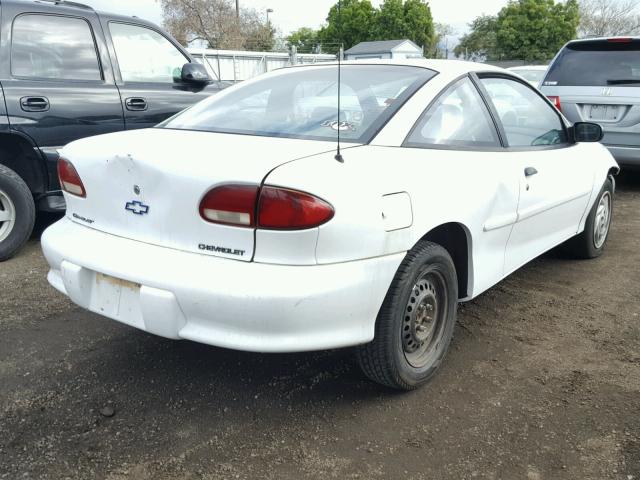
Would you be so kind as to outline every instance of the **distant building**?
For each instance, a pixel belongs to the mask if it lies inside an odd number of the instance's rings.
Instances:
[[[395,59],[422,58],[424,55],[423,49],[410,40],[405,39],[403,40],[373,41],[369,42],[362,42],[349,49],[344,52],[346,60],[377,59]]]

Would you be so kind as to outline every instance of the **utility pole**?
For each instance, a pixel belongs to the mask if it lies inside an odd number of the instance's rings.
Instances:
[[[235,1],[236,7],[236,14],[239,19],[239,0],[237,0]]]

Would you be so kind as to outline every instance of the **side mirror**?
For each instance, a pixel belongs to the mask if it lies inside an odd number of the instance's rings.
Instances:
[[[187,63],[182,67],[181,76],[181,80],[186,83],[189,83],[199,85],[205,85],[211,83],[211,78],[208,73],[204,65],[197,63]]]
[[[573,125],[573,134],[575,142],[600,142],[603,138],[603,131],[601,126],[597,124],[588,122],[578,122]]]

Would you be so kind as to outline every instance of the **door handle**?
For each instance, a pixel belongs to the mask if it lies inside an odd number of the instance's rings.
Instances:
[[[526,169],[525,167],[524,173],[526,177],[530,177],[535,175],[538,174],[538,170],[533,167],[527,167]]]
[[[20,100],[20,105],[22,110],[28,112],[41,112],[48,111],[50,106],[49,101],[46,97],[22,97]]]
[[[134,111],[147,111],[148,105],[146,99],[137,97],[126,98],[125,103],[127,110]]]

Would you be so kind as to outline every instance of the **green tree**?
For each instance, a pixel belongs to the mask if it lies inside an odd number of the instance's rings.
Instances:
[[[433,50],[437,44],[436,31],[431,11],[429,4],[421,0],[405,0],[404,5],[404,12],[405,34],[404,38],[408,38],[418,45],[424,48],[425,53]]]
[[[313,51],[319,43],[319,32],[311,28],[303,27],[293,32],[286,38],[288,47],[295,46],[300,52],[309,53]]]
[[[454,54],[467,60],[479,61],[480,60],[492,60],[496,54],[496,40],[497,20],[497,16],[484,15],[476,18],[469,26],[471,30],[461,38],[459,43],[454,50]]]
[[[504,59],[520,59],[528,62],[533,61],[546,61],[552,58],[566,42],[576,37],[580,18],[577,0],[568,0],[564,3],[557,3],[553,0],[511,0],[508,5],[499,12],[497,20],[495,56]]]
[[[424,47],[425,51],[431,51],[435,44],[435,29],[430,7],[424,0],[384,0],[379,9],[375,9],[369,0],[342,0],[341,15],[338,15],[338,4],[331,7],[327,20],[327,24],[319,31],[319,38],[328,51],[334,52],[338,50],[337,44],[344,43],[345,50],[362,41],[404,39],[409,39],[419,45]]]
[[[431,51],[436,43],[436,34],[433,19],[429,5],[421,0],[384,0],[376,17],[376,31],[378,40],[408,39],[420,46],[424,47],[425,51]]]
[[[341,11],[339,15],[338,10],[338,4],[331,7],[327,19],[327,24],[319,31],[319,38],[323,45],[324,50],[334,53],[338,51],[341,43],[347,49],[360,42],[374,40],[376,35],[375,28],[375,17],[377,12],[374,8],[369,0],[343,0],[341,3]]]
[[[384,0],[379,9],[376,19],[376,32],[378,40],[385,40],[402,39],[407,36],[407,25],[405,20],[403,0]]]

